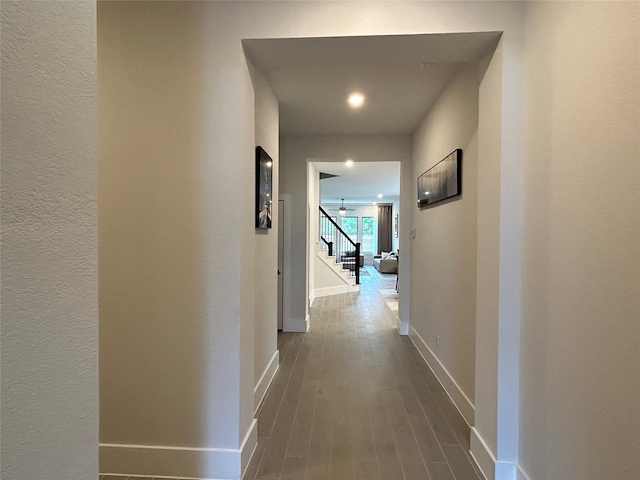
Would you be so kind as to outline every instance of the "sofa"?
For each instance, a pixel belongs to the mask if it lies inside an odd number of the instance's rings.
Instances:
[[[381,255],[375,255],[373,258],[373,264],[377,271],[381,273],[397,273],[397,256],[392,256],[387,258],[388,254],[383,251]]]

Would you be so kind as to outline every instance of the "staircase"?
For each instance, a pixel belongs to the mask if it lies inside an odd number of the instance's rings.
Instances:
[[[319,207],[320,212],[319,219],[320,224],[319,228],[320,236],[320,240],[319,244],[321,252],[325,252],[325,261],[332,259],[334,264],[341,270],[345,271],[347,276],[355,279],[355,285],[360,285],[360,243],[353,241],[331,217],[322,207]]]
[[[339,262],[336,262],[334,256],[329,256],[328,248],[321,248],[318,244],[317,254],[318,258],[325,264],[338,276],[339,276],[344,284],[343,287],[347,287],[346,290],[340,290],[336,293],[343,293],[347,291],[351,292],[354,291],[360,291],[360,285],[355,283],[355,278],[350,268],[343,268],[343,264]]]

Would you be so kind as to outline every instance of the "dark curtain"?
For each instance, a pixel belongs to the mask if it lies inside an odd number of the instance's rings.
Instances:
[[[383,251],[390,252],[392,248],[392,231],[393,227],[392,222],[392,205],[378,205],[378,255]]]

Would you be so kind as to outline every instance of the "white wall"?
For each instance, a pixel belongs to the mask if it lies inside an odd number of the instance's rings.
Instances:
[[[321,258],[324,253],[320,253],[314,256],[314,290],[311,297],[315,298],[353,291],[357,288],[353,285],[356,281],[352,278],[346,278],[340,272],[335,263],[332,258]]]
[[[303,326],[304,330],[299,329],[294,327],[290,330],[298,331],[306,331],[308,324],[308,309],[313,301],[314,297],[316,275],[315,270],[317,251],[319,247],[319,237],[318,233],[319,219],[320,190],[319,185],[319,171],[313,162],[307,162],[307,176],[308,194],[306,199],[307,211],[306,220],[307,230],[306,234],[307,264],[307,270],[308,272],[306,297],[308,300],[306,307],[306,313],[305,322]]]
[[[451,377],[456,384],[444,377],[441,381],[450,388],[459,389],[457,403],[469,422],[473,425],[473,410],[461,404],[475,401],[476,262],[478,135],[478,112],[479,76],[478,65],[474,63],[464,66],[442,93],[413,135],[413,177],[416,178],[457,148],[462,148],[462,195],[453,200],[422,209],[414,205],[411,210],[412,224],[416,231],[416,236],[411,245],[411,326],[419,336],[413,341],[424,342],[429,350],[427,358],[439,376]],[[438,362],[447,372],[440,371]]]
[[[237,445],[233,450],[242,449],[243,439],[248,438],[248,449],[253,449],[253,445],[257,438],[257,427],[253,414],[255,410],[255,363],[253,355],[243,355],[239,352],[248,351],[255,352],[255,344],[257,279],[253,273],[262,266],[262,262],[257,263],[256,255],[259,247],[255,232],[255,147],[239,158],[235,165],[239,172],[240,181],[237,187],[241,194],[239,227],[241,232],[240,249],[240,342],[238,346],[239,364],[238,380],[239,388],[235,407],[238,408],[239,419]],[[254,111],[250,118],[246,118],[248,124],[239,126],[241,132],[249,138],[253,137],[255,146],[256,134],[262,119],[256,112],[258,105],[254,85],[246,82],[238,90],[238,100],[240,104]],[[199,472],[200,476],[209,476],[217,472],[208,466]],[[250,78],[252,68],[248,61],[246,67],[247,79]],[[201,463],[213,464],[213,461],[202,461]],[[220,467],[226,466],[226,462],[220,462]],[[235,477],[237,469],[234,468],[232,473]],[[251,452],[247,452],[243,455],[248,457]],[[230,457],[228,464],[232,464]]]
[[[640,6],[637,2],[574,3],[532,2],[527,5],[525,30],[526,102],[528,108],[524,219],[525,223],[522,336],[520,464],[530,479],[636,479],[640,470],[640,250],[640,101],[639,28]]]
[[[518,458],[518,431],[521,288],[522,266],[521,258],[522,238],[522,185],[524,118],[522,95],[522,32],[507,42],[504,34],[493,53],[481,63],[481,80],[479,92],[478,153],[478,183],[476,332],[475,425],[472,429],[471,451],[489,480],[514,478]]]
[[[500,189],[496,187],[496,178],[500,178],[500,164],[502,111],[500,107],[500,99],[503,94],[502,89],[503,67],[502,62],[504,48],[500,45],[492,56],[493,61],[481,66],[482,81],[480,85],[479,112],[485,120],[478,125],[478,150],[483,162],[478,165],[478,183],[477,187],[478,205],[477,234],[476,345],[476,370],[481,369],[483,365],[497,365],[499,317],[500,243]],[[477,375],[474,399],[475,415],[475,428],[493,456],[497,449],[497,412],[498,368],[486,368],[481,376]]]
[[[249,273],[254,267],[255,294],[254,383],[257,391],[264,391],[271,377],[269,369],[273,370],[272,362],[279,364],[276,356],[277,344],[277,300],[277,268],[278,224],[280,220],[278,216],[279,150],[279,110],[278,101],[263,71],[259,69],[254,69],[252,78],[255,91],[256,139],[255,144],[263,147],[273,160],[272,191],[272,228],[267,230],[253,230],[249,234],[255,241],[255,256],[253,260],[254,265],[249,267]],[[249,198],[253,199],[255,194],[252,189]],[[250,182],[250,186],[255,190],[255,185]],[[254,408],[259,407],[255,403]]]
[[[390,136],[285,136],[281,138],[281,173],[280,184],[281,192],[290,195],[292,200],[291,249],[291,258],[290,281],[292,286],[290,298],[284,300],[290,303],[289,308],[293,322],[299,322],[307,317],[304,300],[306,298],[303,289],[307,272],[301,267],[307,263],[305,257],[307,246],[303,243],[306,238],[306,227],[307,183],[299,180],[306,177],[307,160],[320,161],[342,161],[347,158],[352,158],[356,161],[399,161],[403,163],[410,163],[411,149],[411,137],[407,135],[392,135]]]
[[[2,167],[1,190],[2,248],[1,413],[2,418],[0,468],[5,479],[47,479],[83,480],[98,477],[98,376],[97,179],[96,113],[97,109],[96,8],[93,2],[54,2],[3,1],[0,6],[2,38],[1,145]]]
[[[347,285],[344,279],[339,276],[334,269],[330,267],[327,263],[320,258],[317,254],[314,258],[315,282],[314,280],[315,291],[313,295],[315,299],[317,291],[322,289],[344,287]]]
[[[99,85],[100,325],[101,470],[115,473],[177,476],[239,478],[242,439],[253,434],[254,342],[255,277],[254,206],[255,150],[255,107],[252,83],[239,39],[210,34],[221,20],[209,3],[100,3],[98,10]],[[184,449],[155,450],[158,445]],[[249,455],[256,442],[248,442]]]

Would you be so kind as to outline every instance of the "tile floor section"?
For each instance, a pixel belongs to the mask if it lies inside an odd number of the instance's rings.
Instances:
[[[243,480],[481,480],[469,453],[469,428],[410,340],[399,336],[395,328],[396,314],[388,306],[384,296],[395,286],[395,275],[382,275],[370,267],[371,276],[362,277],[362,292],[317,298],[310,312],[310,329],[308,333],[283,333],[279,335],[280,368],[258,413],[258,446],[244,476]]]
[[[278,337],[281,365],[258,412],[258,446],[242,480],[482,480],[469,453],[469,428],[408,337],[400,337],[395,329],[397,311],[392,310],[396,275],[381,275],[372,267],[368,267],[371,276],[363,276],[361,292],[317,298],[310,312],[310,329],[308,333],[281,333]],[[152,480],[151,477],[100,475],[100,480]]]

